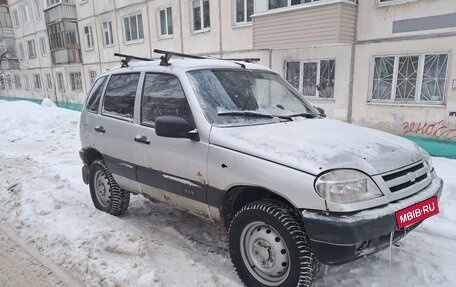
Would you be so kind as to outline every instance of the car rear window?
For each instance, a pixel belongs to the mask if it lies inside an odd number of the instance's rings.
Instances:
[[[107,80],[107,76],[97,79],[93,86],[86,105],[86,109],[93,112],[97,113],[101,96]]]
[[[134,105],[137,88],[140,76],[140,73],[132,73],[128,74],[124,74],[112,75],[108,83],[104,98],[102,114],[107,115],[129,119],[133,119],[134,109]]]

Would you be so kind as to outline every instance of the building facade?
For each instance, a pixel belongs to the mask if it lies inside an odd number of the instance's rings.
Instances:
[[[418,0],[416,1],[361,1],[358,8],[358,23],[354,69],[354,77],[352,115],[352,122],[359,124],[382,129],[393,133],[433,138],[439,140],[456,142],[456,0],[442,0],[428,1]]]
[[[452,141],[456,140],[456,59],[454,55],[456,39],[456,0],[446,0],[222,0],[117,0],[105,1],[83,0],[8,0],[21,70],[22,88],[9,92],[17,97],[30,95],[35,98],[50,97],[59,102],[82,103],[94,80],[101,72],[119,65],[119,59],[112,54],[116,52],[150,58],[160,57],[152,51],[158,49],[224,58],[256,57],[261,59],[260,63],[278,72],[315,105],[324,108],[328,117],[401,134],[427,137]]]

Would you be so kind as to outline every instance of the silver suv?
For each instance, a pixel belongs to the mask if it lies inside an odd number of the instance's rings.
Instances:
[[[195,59],[169,59],[177,53],[166,52],[161,61],[130,63],[132,56],[126,56],[121,67],[101,74],[94,83],[82,112],[80,126],[82,173],[84,182],[88,185],[95,208],[114,215],[121,215],[128,209],[130,194],[137,194],[172,205],[222,226],[228,230],[230,256],[239,276],[247,286],[310,286],[318,273],[320,264],[337,265],[377,252],[398,240],[432,214],[424,211],[410,213],[410,209],[428,204],[426,211],[435,210],[444,182],[435,174],[429,154],[410,141],[390,134],[325,118],[322,110],[314,107],[296,90],[276,73],[260,65],[235,60]]]

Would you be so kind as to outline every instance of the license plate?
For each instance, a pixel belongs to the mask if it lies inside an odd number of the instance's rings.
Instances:
[[[426,219],[439,213],[438,202],[436,196],[431,198],[396,212],[396,217],[397,227],[400,229],[404,228]]]

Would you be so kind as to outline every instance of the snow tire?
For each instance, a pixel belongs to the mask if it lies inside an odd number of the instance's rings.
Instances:
[[[95,207],[100,210],[108,213],[112,215],[117,216],[124,214],[127,210],[129,205],[130,199],[130,193],[125,191],[117,184],[107,166],[103,160],[96,160],[91,164],[89,174],[89,184],[91,196]],[[96,186],[96,174],[101,174],[106,180],[108,187],[107,191],[109,196],[106,203],[101,202],[97,195]]]
[[[229,249],[232,262],[239,276],[245,285],[251,287],[292,286],[307,287],[311,285],[319,271],[320,266],[313,252],[307,235],[303,226],[302,221],[293,209],[279,202],[270,200],[263,200],[248,204],[243,207],[237,212],[232,221],[229,230]],[[249,251],[242,251],[241,248],[245,250],[250,248],[240,247],[246,244],[243,238],[244,230],[255,222],[261,222],[275,231],[282,238],[286,245],[289,256],[289,269],[280,282],[279,281],[258,279],[257,271],[261,266],[247,266],[249,262],[246,262],[246,255],[242,254]],[[268,229],[266,232],[272,232]]]

